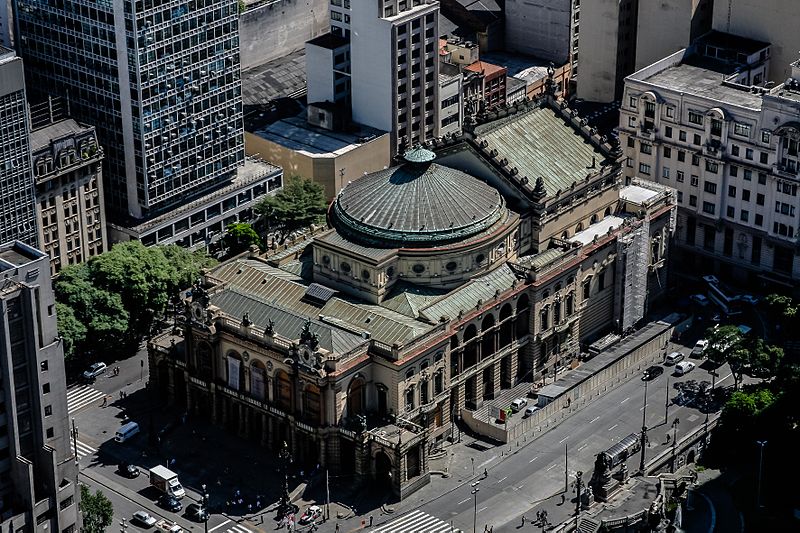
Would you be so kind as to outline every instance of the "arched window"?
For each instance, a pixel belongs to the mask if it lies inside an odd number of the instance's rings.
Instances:
[[[595,224],[598,220],[598,218],[597,214],[593,214],[591,218],[591,224]]]
[[[199,377],[204,380],[213,380],[212,352],[210,345],[205,342],[201,342],[197,348],[197,365]]]
[[[279,408],[287,411],[291,411],[292,405],[292,388],[289,376],[284,370],[278,370],[275,374],[275,401]]]
[[[496,351],[495,344],[495,333],[492,328],[495,326],[495,319],[492,314],[488,314],[483,320],[481,325],[482,335],[483,335],[481,357],[484,358],[490,357]]]
[[[507,303],[501,308],[499,316],[500,322],[499,347],[504,347],[508,345],[512,342],[514,320],[512,319],[513,309],[511,304]]]
[[[313,384],[307,384],[303,393],[303,418],[309,423],[318,425],[322,423],[321,395],[318,387]]]
[[[523,294],[519,299],[517,305],[516,333],[518,338],[528,334],[530,330],[529,324],[530,318],[530,300],[527,294]]]
[[[229,351],[227,355],[227,385],[231,388],[240,391],[245,391],[245,370],[242,358],[238,352],[234,351]]]
[[[257,360],[253,360],[250,367],[250,390],[251,396],[261,401],[264,401],[266,397],[266,369],[263,363]]]
[[[549,328],[549,306],[544,306],[540,313],[540,330],[543,331]]]
[[[464,370],[477,364],[477,342],[473,340],[477,335],[477,329],[474,324],[470,324],[466,329],[464,335]]]
[[[349,418],[358,414],[363,414],[365,410],[365,383],[362,377],[355,377],[349,384],[347,398],[347,415]]]

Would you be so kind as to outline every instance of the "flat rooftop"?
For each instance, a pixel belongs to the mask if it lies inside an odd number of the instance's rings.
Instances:
[[[620,198],[623,200],[638,204],[642,204],[661,194],[657,191],[636,185],[630,185],[622,188],[620,191]]]
[[[595,237],[599,238],[607,234],[611,230],[615,229],[621,226],[625,219],[614,215],[610,215],[605,217],[600,221],[590,226],[586,229],[577,233],[571,238],[570,237],[569,242],[578,242],[582,245],[586,245],[591,243]]]
[[[19,241],[12,241],[0,245],[0,271],[8,270],[14,268],[19,267],[39,259],[46,255],[42,252]]]
[[[31,132],[31,147],[32,151],[37,151],[48,146],[52,140],[60,139],[66,136],[78,134],[88,131],[92,131],[93,127],[85,126],[79,124],[73,119],[66,119],[51,124],[45,127],[35,130]]]
[[[301,49],[285,56],[252,68],[242,71],[242,97],[244,106],[254,106],[263,105],[280,98],[290,98],[302,96],[306,90],[306,70],[305,50]]]
[[[365,142],[386,134],[385,132],[365,126],[359,126],[359,130],[355,133],[330,131],[310,125],[306,120],[304,114],[276,121],[253,131],[253,134],[292,150],[309,156],[340,155],[348,152],[356,148]]]

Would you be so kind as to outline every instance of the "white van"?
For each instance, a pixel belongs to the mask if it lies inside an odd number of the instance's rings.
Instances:
[[[684,358],[684,354],[680,352],[673,352],[666,356],[664,364],[669,365],[673,365],[683,360]]]
[[[140,432],[140,426],[135,422],[128,422],[119,429],[116,433],[115,437],[115,441],[120,443],[124,442],[130,438],[134,436]]]
[[[684,361],[678,363],[675,367],[675,376],[681,376],[686,374],[693,370],[696,366],[694,362],[688,361]]]

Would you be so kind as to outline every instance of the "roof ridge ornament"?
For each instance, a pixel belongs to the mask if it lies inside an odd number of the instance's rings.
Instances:
[[[424,147],[418,143],[404,153],[403,158],[406,162],[414,164],[420,164],[432,162],[436,158],[436,154],[432,151]]]

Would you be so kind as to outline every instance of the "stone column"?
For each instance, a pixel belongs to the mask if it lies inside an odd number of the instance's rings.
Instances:
[[[250,431],[250,409],[246,404],[239,403],[239,411],[241,418],[243,422],[240,426],[240,433],[245,437],[249,437]]]
[[[496,397],[497,392],[501,390],[501,383],[500,376],[501,362],[499,359],[494,362],[492,366],[493,378],[493,398]]]
[[[262,446],[268,446],[269,438],[269,432],[268,427],[270,419],[265,413],[261,413],[258,415],[262,417],[262,421],[261,428],[262,428],[261,443]]]
[[[508,357],[510,357],[510,379],[512,387],[517,383],[518,363],[519,363],[518,358],[519,348],[512,350]]]
[[[326,463],[327,447],[326,448],[327,439],[323,437],[319,439],[319,446],[318,463],[322,466],[320,467],[325,467],[327,462]]]

